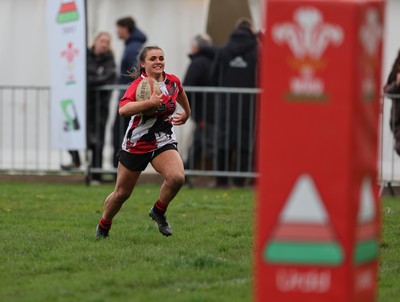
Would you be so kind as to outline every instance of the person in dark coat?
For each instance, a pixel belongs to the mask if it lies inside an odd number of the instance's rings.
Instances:
[[[190,146],[188,159],[185,163],[185,169],[197,169],[206,168],[207,165],[212,164],[212,157],[214,128],[213,124],[214,120],[214,97],[212,93],[192,92],[188,96],[192,112],[192,116],[195,123],[195,129],[193,137],[193,144]],[[205,34],[198,34],[191,40],[191,50],[189,56],[191,61],[186,72],[183,83],[184,86],[201,87],[211,86],[209,77],[214,53],[209,50],[212,45],[212,41],[209,35]]]
[[[98,168],[102,168],[103,156],[102,156],[105,138],[105,130],[109,112],[109,104],[111,95],[110,91],[96,91],[92,88],[108,84],[114,84],[116,76],[116,68],[114,56],[111,50],[111,35],[106,32],[100,32],[95,38],[92,47],[88,49],[87,54],[87,84],[88,82],[86,109],[87,148],[91,151],[91,167]],[[71,150],[72,164],[68,165],[62,165],[62,169],[67,170],[74,168],[78,168],[81,164],[80,156],[77,150]],[[92,180],[101,181],[101,174],[95,173]]]
[[[394,147],[397,154],[400,155],[400,97],[392,97],[392,103],[390,119],[390,128],[393,134],[395,142]],[[384,93],[391,94],[400,94],[400,49],[395,60],[385,86],[384,87]]]
[[[232,170],[245,172],[253,170],[254,121],[255,119],[255,97],[248,94],[229,94],[221,94],[218,102],[219,106],[218,111],[218,146],[217,165],[219,171],[227,171]],[[220,87],[251,88],[255,88],[257,84],[258,44],[257,35],[253,27],[252,21],[246,18],[240,18],[237,22],[235,27],[228,41],[221,49],[217,50],[216,56],[213,63],[213,70],[211,73],[212,80],[215,85]],[[216,186],[227,186],[229,180],[225,177],[217,177],[216,182]],[[233,184],[237,186],[243,186],[246,178],[238,177],[233,179]]]
[[[116,66],[113,54],[110,47],[111,37],[108,33],[103,32],[98,35],[92,48],[89,49],[87,58],[88,78],[88,82],[89,86],[87,108],[87,139],[88,147],[92,152],[91,166],[94,168],[102,168],[103,160],[103,151],[105,140],[105,133],[106,125],[109,113],[109,108],[111,95],[111,91],[95,91],[89,89],[100,86],[110,84],[114,84],[116,79]],[[92,180],[101,181],[101,174],[97,173],[92,173]]]
[[[125,42],[125,48],[121,59],[120,70],[120,74],[118,80],[118,84],[126,85],[132,82],[132,78],[128,75],[132,72],[132,68],[137,65],[137,57],[147,39],[146,35],[141,30],[137,28],[135,21],[130,17],[120,18],[116,23],[117,27],[117,34],[119,38]],[[117,153],[121,148],[121,146],[125,132],[129,123],[129,118],[119,116],[118,112],[118,108],[116,108],[116,113],[113,128],[113,146],[114,150],[113,157],[113,164],[116,169],[118,165]],[[123,95],[125,90],[122,90],[119,96],[119,100]]]

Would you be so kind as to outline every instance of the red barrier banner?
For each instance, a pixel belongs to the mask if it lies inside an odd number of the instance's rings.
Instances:
[[[260,101],[259,168],[260,174],[257,205],[255,259],[255,301],[282,302],[288,301],[323,302],[369,302],[376,301],[377,267],[379,244],[379,204],[377,174],[381,62],[384,10],[384,1],[363,1],[311,0],[307,1],[269,0],[266,7],[266,32],[263,38],[260,85],[263,91]]]

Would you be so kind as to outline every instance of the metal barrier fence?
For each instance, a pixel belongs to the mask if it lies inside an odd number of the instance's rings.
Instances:
[[[258,176],[254,166],[256,127],[256,102],[260,89],[219,88],[215,87],[184,87],[192,104],[192,120],[184,126],[175,127],[180,151],[185,163],[185,171],[187,176],[231,177],[236,178],[253,178]],[[60,168],[61,163],[70,162],[70,155],[64,150],[55,150],[50,148],[50,87],[0,86],[0,173],[31,173],[35,174],[64,173]],[[397,101],[392,103],[391,99],[400,99],[400,95],[382,95],[380,141],[379,177],[382,187],[400,184],[400,157],[395,150],[395,140],[392,130],[394,126],[394,115],[400,108],[391,110],[392,106],[400,106]],[[84,173],[89,176],[93,173],[115,173],[116,169],[112,166],[111,126],[115,117],[119,92],[126,90],[126,85],[106,85],[96,89],[96,92],[106,91],[113,92],[110,102],[110,111],[103,154],[104,160],[101,168],[90,167],[89,160],[90,156],[85,156],[87,152],[81,151],[85,162],[81,169],[71,171],[67,173]]]
[[[234,177],[233,182],[239,186],[246,178],[253,178],[257,176],[257,172],[255,168],[255,152],[257,97],[260,92],[260,89],[232,88],[216,88],[209,87],[201,89],[193,87],[186,87],[185,89],[191,102],[192,115],[196,123],[191,147],[188,152],[188,159],[185,166],[187,175],[207,175],[220,177],[223,183],[223,177]]]
[[[255,137],[256,133],[255,120],[258,89],[203,87],[184,87],[192,104],[192,117],[187,126],[175,127],[180,150],[185,163],[186,174],[190,176],[204,176],[242,178],[253,178],[257,176],[254,166]],[[50,87],[40,87],[0,86],[0,172],[7,173],[35,173],[39,174],[54,173],[67,173],[60,170],[60,165],[71,160],[66,150],[55,150],[50,148]],[[116,169],[111,164],[112,149],[110,145],[111,125],[114,120],[119,92],[126,90],[126,85],[107,85],[95,89],[98,95],[103,91],[112,92],[109,115],[106,132],[107,137],[103,155],[105,159],[102,168],[91,168],[89,162],[90,155],[84,156],[85,162],[81,169],[71,173],[85,173],[89,176],[93,173],[115,173]]]
[[[50,92],[48,87],[26,87],[0,86],[0,171],[10,173],[16,172],[33,173],[45,173],[59,169],[59,163],[62,156],[62,152],[50,149]]]
[[[380,131],[381,135],[380,140],[380,155],[379,178],[383,189],[386,185],[390,190],[393,195],[394,193],[392,186],[398,186],[400,183],[400,156],[396,152],[396,141],[393,129],[400,127],[400,125],[395,125],[400,123],[400,95],[394,94],[386,94],[382,96],[381,111],[381,127]],[[395,123],[396,119],[396,115],[398,116],[397,123]],[[400,139],[400,131],[398,134],[398,139]],[[392,101],[393,99],[397,99],[397,101]]]

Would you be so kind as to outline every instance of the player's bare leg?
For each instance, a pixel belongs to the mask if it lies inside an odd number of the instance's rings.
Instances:
[[[169,204],[178,193],[184,182],[184,166],[179,154],[176,150],[168,150],[158,155],[152,162],[151,162],[155,170],[163,176],[164,180],[160,190],[160,194],[158,199],[154,206],[150,209],[149,216],[158,223],[159,231],[165,236],[169,236],[172,235],[172,229],[166,220],[165,213]]]
[[[162,175],[164,180],[160,190],[160,200],[167,204],[171,202],[173,198],[177,195],[184,182],[184,168],[182,160],[179,154],[176,150],[168,150],[158,155],[151,163],[156,171]]]
[[[104,206],[103,217],[107,220],[111,220],[118,212],[122,206],[125,201],[129,198],[132,192],[141,173],[141,171],[132,171],[123,166],[121,163],[119,163],[116,183],[114,191],[106,198]]]
[[[107,237],[109,231],[111,227],[112,220],[119,211],[124,203],[130,196],[142,171],[132,171],[123,166],[121,163],[119,163],[116,184],[114,190],[106,199],[104,204],[103,215],[100,221],[96,231],[96,237]]]

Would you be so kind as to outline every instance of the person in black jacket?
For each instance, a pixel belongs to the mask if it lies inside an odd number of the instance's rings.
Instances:
[[[394,147],[397,154],[400,155],[400,51],[399,51],[397,56],[392,67],[392,69],[389,75],[385,86],[384,87],[384,93],[393,94],[398,94],[399,97],[392,97],[392,103],[390,121],[390,128],[393,134],[395,142]]]
[[[193,92],[189,94],[189,100],[192,110],[192,114],[195,124],[195,129],[193,139],[193,144],[190,146],[188,159],[185,163],[185,169],[195,169],[208,168],[205,166],[212,162],[213,139],[214,129],[213,125],[214,119],[214,102],[213,93]],[[212,41],[209,35],[205,34],[198,34],[191,40],[191,50],[189,56],[191,61],[186,72],[183,83],[184,86],[201,87],[211,86],[209,77],[214,53],[210,50],[212,46]]]
[[[125,42],[125,48],[121,59],[120,72],[118,80],[118,84],[122,84],[126,85],[132,82],[132,78],[128,75],[132,72],[132,68],[137,65],[137,57],[147,39],[146,35],[141,30],[137,28],[135,21],[130,17],[124,17],[116,21],[117,29],[117,34],[119,38]],[[114,152],[113,157],[113,165],[116,169],[118,165],[118,160],[117,156],[118,152],[121,148],[121,146],[125,132],[129,123],[129,118],[119,116],[118,112],[118,108],[116,108],[117,115],[116,113],[112,131]],[[120,90],[119,101],[124,94],[124,90]]]
[[[255,119],[255,97],[248,94],[239,95],[234,93],[228,94],[221,94],[218,103],[218,144],[217,165],[219,171],[227,171],[231,170],[244,172],[253,170],[254,121]],[[217,50],[213,64],[213,70],[211,73],[212,80],[215,85],[220,87],[251,88],[255,88],[257,84],[258,44],[257,35],[253,27],[252,21],[246,18],[240,18],[236,23],[236,25],[228,41],[221,49]],[[216,182],[216,186],[227,186],[229,179],[225,177],[217,177]],[[241,186],[245,185],[245,178],[237,177],[232,179],[235,186]]]
[[[101,32],[96,35],[92,47],[87,52],[87,84],[88,82],[86,109],[87,139],[87,147],[91,152],[91,166],[95,168],[102,168],[102,155],[105,137],[105,129],[109,111],[110,91],[96,91],[92,89],[101,85],[114,84],[116,75],[115,70],[115,62],[113,54],[111,50],[111,35],[106,32]],[[81,162],[78,150],[71,150],[72,164],[68,165],[61,165],[62,169],[67,170],[80,167]],[[101,180],[101,174],[93,174],[93,180]]]

